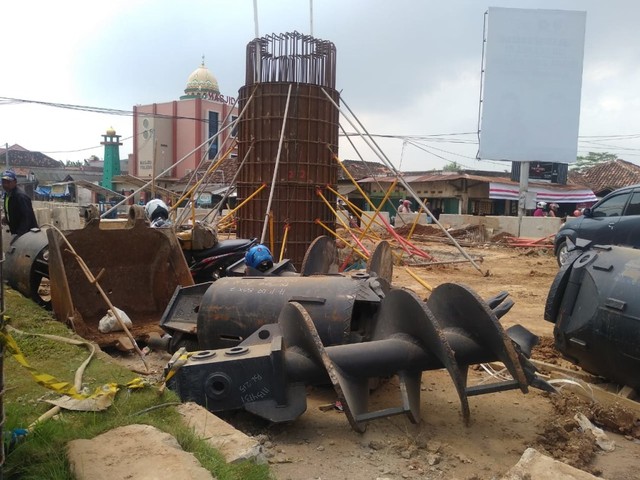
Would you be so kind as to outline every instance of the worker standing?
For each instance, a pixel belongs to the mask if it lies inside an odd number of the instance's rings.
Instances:
[[[546,209],[547,205],[546,202],[537,202],[535,212],[534,210],[533,216],[536,217],[546,217],[547,215]]]
[[[12,236],[11,244],[18,237],[26,233],[33,228],[38,228],[38,224],[35,215],[30,197],[20,188],[17,185],[17,177],[13,171],[7,170],[2,173],[1,181],[4,192],[3,199],[4,215],[2,218],[2,225],[9,225],[9,230]]]

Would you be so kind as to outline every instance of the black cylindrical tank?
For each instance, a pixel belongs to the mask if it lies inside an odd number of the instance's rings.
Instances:
[[[49,275],[48,264],[48,242],[46,231],[38,229],[34,229],[16,238],[6,251],[5,277],[9,286],[43,306],[49,308],[51,303],[49,293],[40,290],[43,279],[48,279]]]
[[[556,346],[562,353],[585,370],[618,383],[631,386],[636,389],[640,388],[640,312],[640,250],[623,247],[608,246],[593,248],[580,256],[571,266],[569,271],[564,269],[559,272],[547,302],[549,320],[555,323],[554,333]],[[548,307],[556,304],[557,308]]]
[[[197,324],[198,343],[201,349],[214,349],[234,347],[263,325],[277,322],[282,307],[292,299],[302,304],[311,316],[324,345],[328,346],[354,342],[354,336],[360,336],[364,327],[361,320],[371,317],[379,302],[379,298],[370,287],[372,281],[379,281],[366,276],[356,278],[338,275],[325,275],[306,277],[224,277],[214,282],[204,294],[198,311]]]

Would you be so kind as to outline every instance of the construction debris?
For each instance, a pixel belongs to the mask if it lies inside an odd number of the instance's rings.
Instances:
[[[597,477],[591,474],[544,455],[532,448],[527,448],[518,463],[505,474],[500,480],[556,480],[560,479],[567,480],[601,480],[601,477]]]

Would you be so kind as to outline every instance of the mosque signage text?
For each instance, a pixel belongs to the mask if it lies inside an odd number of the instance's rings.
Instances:
[[[201,97],[203,99],[231,105],[237,100],[233,97],[223,95],[218,93],[212,92],[202,92]]]

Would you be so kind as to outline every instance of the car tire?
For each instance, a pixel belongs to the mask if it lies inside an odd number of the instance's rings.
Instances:
[[[568,261],[569,253],[568,248],[566,240],[562,240],[558,245],[556,252],[556,257],[559,268],[563,266]]]

